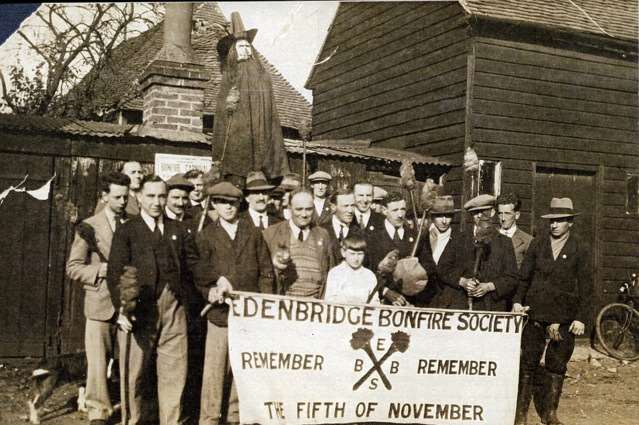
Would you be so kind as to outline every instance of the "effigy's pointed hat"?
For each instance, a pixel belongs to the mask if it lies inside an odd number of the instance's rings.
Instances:
[[[219,40],[217,46],[218,53],[222,59],[226,56],[231,47],[237,40],[246,39],[251,45],[257,32],[257,29],[244,30],[245,28],[239,12],[232,12],[231,14],[230,29],[229,34]]]

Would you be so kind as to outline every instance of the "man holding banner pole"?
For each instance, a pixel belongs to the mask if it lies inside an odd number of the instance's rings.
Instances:
[[[273,272],[267,247],[258,228],[247,220],[239,220],[238,213],[242,192],[229,182],[221,182],[212,187],[209,192],[215,209],[219,215],[219,221],[206,227],[197,235],[197,243],[200,254],[200,261],[194,271],[196,285],[211,305],[207,313],[207,331],[199,424],[203,425],[223,423],[239,423],[239,403],[229,364],[227,332],[228,305],[224,304],[225,296],[232,290],[267,293],[273,293]]]

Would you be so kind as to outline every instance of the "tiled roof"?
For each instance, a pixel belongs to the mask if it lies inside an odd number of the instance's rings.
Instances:
[[[511,21],[533,23],[554,27],[576,32],[585,32],[610,37],[637,41],[638,33],[637,27],[638,21],[637,15],[638,11],[637,1],[633,0],[492,0],[458,0],[462,7],[471,15],[484,16]]]
[[[307,154],[324,156],[348,157],[387,162],[400,162],[406,158],[414,163],[435,166],[440,166],[448,168],[452,168],[453,164],[437,158],[420,154],[419,153],[388,148],[370,147],[370,143],[358,145],[347,142],[333,141],[330,143],[323,143],[319,141],[308,142],[306,146]],[[285,139],[285,147],[288,152],[298,154],[303,154],[303,146],[301,141]]]
[[[114,52],[114,63],[121,64],[114,72],[104,72],[95,96],[89,100],[90,110],[97,111],[108,111],[122,108],[127,109],[142,110],[142,99],[137,80],[145,68],[154,58],[162,46],[164,25],[160,24],[139,36],[122,43]],[[221,80],[221,73],[216,46],[217,40],[224,35],[225,18],[216,2],[204,2],[195,4],[193,19],[195,23],[192,35],[192,44],[196,59],[205,66],[211,77],[205,88],[205,98],[204,113],[214,114],[217,94]],[[258,53],[260,59],[271,75],[274,96],[282,126],[293,128],[298,128],[302,121],[311,119],[311,106],[301,94],[297,92],[264,56]]]

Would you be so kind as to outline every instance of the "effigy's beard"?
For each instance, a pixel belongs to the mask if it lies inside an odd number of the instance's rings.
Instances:
[[[241,61],[237,63],[237,80],[242,81],[243,78],[250,78],[255,77],[260,75],[262,71],[259,65],[253,58],[249,58],[249,59]]]

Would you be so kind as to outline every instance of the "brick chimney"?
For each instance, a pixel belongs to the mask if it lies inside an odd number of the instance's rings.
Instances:
[[[143,93],[143,124],[140,129],[140,135],[158,136],[163,138],[192,139],[198,134],[204,137],[202,118],[204,102],[204,87],[210,77],[206,72],[203,65],[196,60],[191,46],[191,38],[193,3],[166,3],[166,9],[163,32],[163,46],[159,53],[143,72],[139,82]]]

